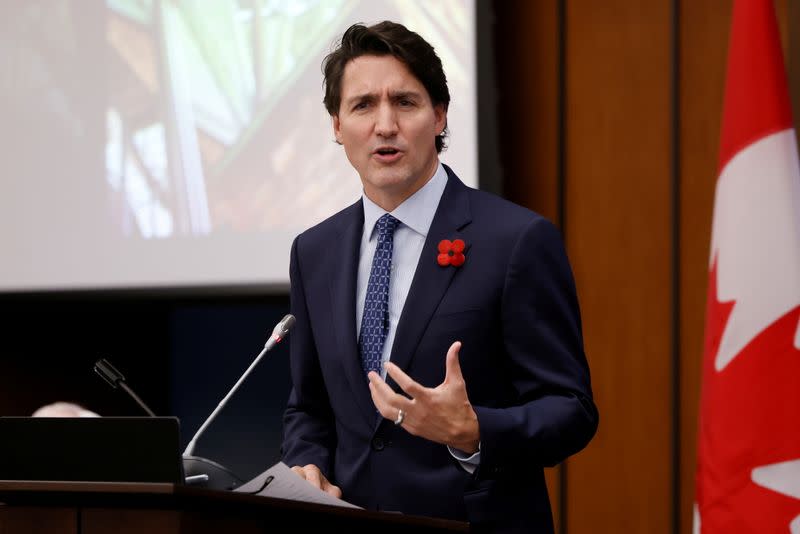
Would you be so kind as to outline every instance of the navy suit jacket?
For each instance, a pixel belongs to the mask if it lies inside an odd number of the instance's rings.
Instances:
[[[466,187],[447,166],[448,181],[431,226],[397,328],[390,359],[415,380],[426,387],[437,387],[445,377],[445,356],[452,342],[461,340],[460,362],[469,398],[478,417],[481,445],[480,467],[472,475],[463,469],[444,445],[416,437],[380,416],[370,397],[367,379],[361,367],[356,332],[356,276],[364,218],[361,200],[295,238],[291,254],[291,310],[297,321],[290,338],[292,389],[284,419],[283,461],[290,465],[316,464],[331,482],[341,487],[344,500],[369,508],[468,521],[499,531],[553,532],[552,518],[542,467],[555,465],[585,447],[596,431],[599,416],[592,399],[589,371],[583,349],[579,310],[573,278],[559,232],[542,216],[495,196]],[[466,262],[460,267],[441,267],[437,262],[439,240],[459,238],[466,242]]]

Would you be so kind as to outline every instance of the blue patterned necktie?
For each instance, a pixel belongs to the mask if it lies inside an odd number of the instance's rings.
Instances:
[[[380,373],[382,356],[389,325],[389,313],[388,309],[389,291],[389,285],[393,248],[393,234],[400,221],[389,214],[384,214],[377,222],[375,227],[378,232],[378,242],[373,258],[367,289],[359,337],[359,346],[361,354],[362,366],[366,375],[373,370]]]

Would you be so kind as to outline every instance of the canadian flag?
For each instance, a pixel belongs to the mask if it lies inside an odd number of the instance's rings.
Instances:
[[[695,533],[800,533],[800,166],[777,23],[772,0],[737,0],[734,4],[729,49],[720,150],[720,169],[716,187],[710,254],[696,481]]]

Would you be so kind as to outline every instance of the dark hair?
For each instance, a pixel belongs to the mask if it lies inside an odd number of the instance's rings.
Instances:
[[[341,101],[341,84],[346,65],[352,60],[363,55],[391,55],[404,63],[425,88],[434,106],[442,105],[447,110],[450,100],[446,77],[440,60],[432,46],[419,35],[400,24],[389,21],[384,21],[368,27],[362,24],[355,24],[346,30],[334,51],[327,55],[323,61],[324,85],[325,90],[324,105],[331,116],[338,114]],[[441,152],[446,146],[445,141],[448,131],[446,126],[442,133],[436,136],[435,140],[437,152]]]

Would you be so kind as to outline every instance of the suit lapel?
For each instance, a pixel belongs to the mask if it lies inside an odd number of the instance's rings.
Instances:
[[[361,366],[356,333],[356,285],[358,264],[364,217],[362,201],[358,201],[352,208],[342,226],[336,241],[331,243],[330,254],[333,264],[330,287],[331,295],[330,319],[334,323],[337,345],[345,375],[358,405],[370,424],[376,418],[376,410],[370,396],[366,377]]]
[[[430,320],[458,270],[453,267],[443,267],[437,264],[438,244],[442,239],[454,240],[459,238],[464,239],[468,248],[470,244],[461,231],[471,220],[466,187],[447,166],[448,182],[441,199],[427,236],[403,310],[398,326],[391,354],[391,361],[406,371]]]

